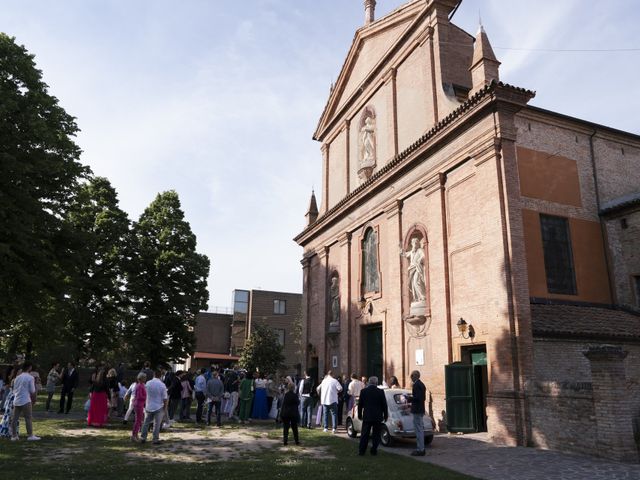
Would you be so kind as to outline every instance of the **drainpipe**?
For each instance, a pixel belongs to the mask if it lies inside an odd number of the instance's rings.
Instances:
[[[600,218],[601,235],[604,249],[605,263],[607,272],[611,304],[618,304],[616,292],[614,286],[614,281],[611,268],[610,250],[606,230],[606,225],[604,219]],[[600,211],[601,205],[597,170],[595,160],[594,137],[598,131],[594,129],[592,134],[589,136],[590,156],[594,181],[597,214],[600,216]]]

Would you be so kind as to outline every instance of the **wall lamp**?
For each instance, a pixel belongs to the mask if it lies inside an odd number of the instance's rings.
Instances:
[[[473,339],[475,336],[475,331],[472,325],[468,323],[461,317],[457,323],[457,327],[460,334],[464,339]]]

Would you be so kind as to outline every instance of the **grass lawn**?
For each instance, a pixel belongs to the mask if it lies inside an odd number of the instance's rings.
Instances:
[[[130,426],[126,427],[115,421],[104,429],[87,429],[79,416],[46,416],[39,412],[34,424],[34,432],[43,438],[38,442],[26,442],[22,422],[20,442],[0,439],[0,475],[2,479],[107,479],[124,478],[128,480],[143,479],[221,478],[226,480],[237,479],[260,479],[293,478],[305,480],[340,478],[405,479],[469,479],[470,477],[400,455],[379,451],[378,457],[358,457],[356,443],[339,436],[326,435],[319,430],[301,430],[301,446],[284,447],[281,443],[281,431],[270,424],[252,424],[246,427],[228,423],[221,428],[200,429],[191,424],[178,424],[161,434],[162,445],[132,444],[129,440]]]

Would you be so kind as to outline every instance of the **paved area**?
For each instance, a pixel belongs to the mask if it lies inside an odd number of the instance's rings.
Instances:
[[[425,457],[411,457],[479,478],[489,480],[517,479],[522,480],[582,480],[586,479],[621,480],[640,480],[640,464],[624,464],[582,455],[562,453],[531,448],[497,446],[487,441],[486,434],[457,435],[437,434]],[[402,441],[385,450],[408,456],[415,447],[414,442]]]

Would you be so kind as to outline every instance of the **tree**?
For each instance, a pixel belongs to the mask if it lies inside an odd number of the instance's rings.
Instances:
[[[10,328],[15,334],[14,345],[23,340],[28,351],[32,348],[34,334],[48,330],[38,330],[50,314],[50,307],[58,300],[64,297],[64,269],[73,260],[65,246],[70,232],[64,220],[69,205],[77,190],[79,181],[89,170],[79,163],[80,150],[72,139],[78,131],[75,120],[60,107],[56,98],[50,95],[32,56],[12,38],[0,32],[0,333]]]
[[[172,190],[158,195],[133,226],[132,256],[127,275],[127,287],[132,301],[135,319],[129,329],[128,336],[136,347],[137,361],[148,359],[154,364],[182,359],[193,351],[195,341],[193,333],[196,314],[208,306],[207,278],[209,270],[209,258],[196,252],[196,238],[184,216],[177,193]]]
[[[76,267],[73,274],[69,276],[69,293],[67,301],[69,306],[68,337],[76,341],[76,349],[83,357],[104,360],[114,354],[119,355],[121,346],[125,340],[124,335],[126,325],[130,316],[128,301],[125,290],[125,269],[127,261],[130,223],[127,214],[119,208],[116,191],[107,179],[102,177],[94,177],[88,182],[82,185],[77,196],[71,206],[67,218],[74,230],[76,242]]]
[[[250,372],[258,370],[262,373],[269,374],[274,373],[283,366],[284,357],[283,353],[283,348],[280,344],[277,336],[273,330],[264,324],[256,323],[253,327],[250,335],[242,351],[239,361],[239,366]]]

